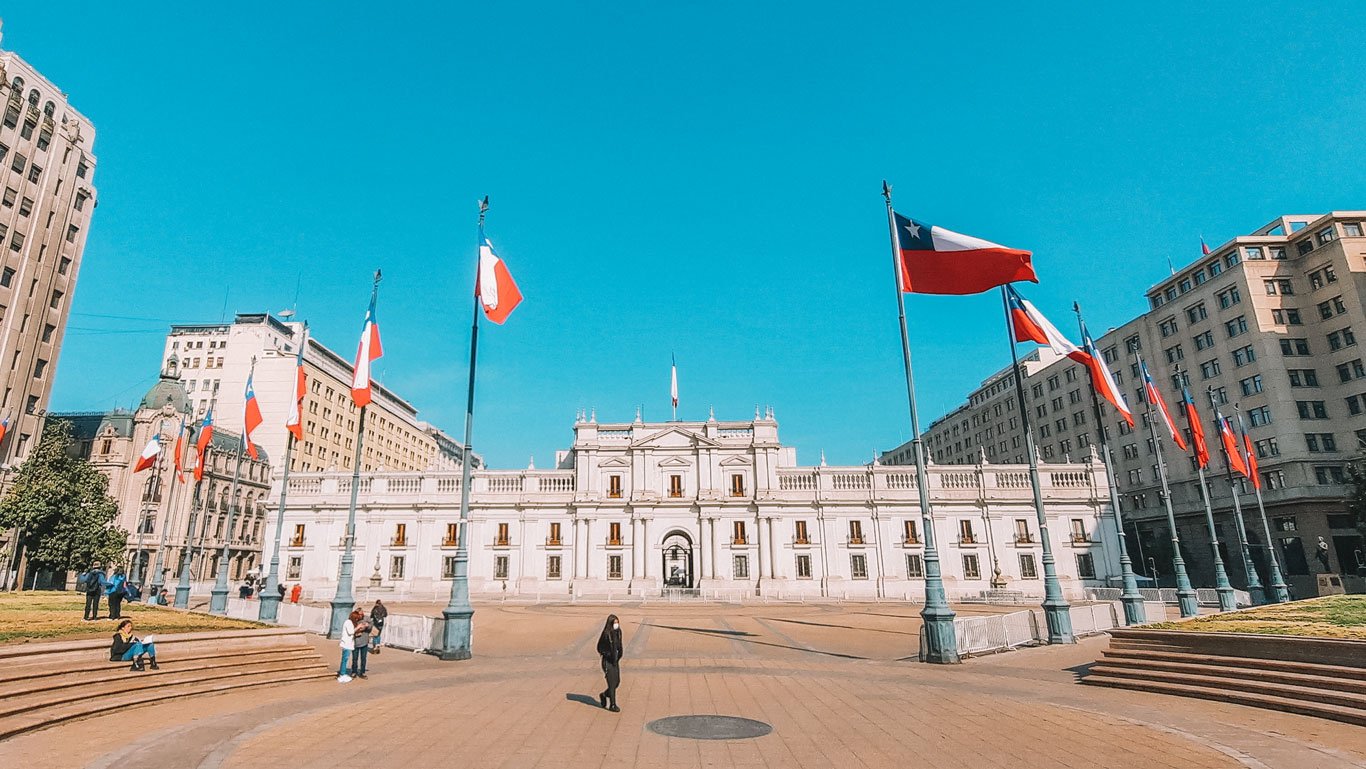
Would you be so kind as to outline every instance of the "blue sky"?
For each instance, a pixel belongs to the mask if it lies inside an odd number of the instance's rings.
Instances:
[[[1142,290],[1197,254],[1201,233],[1213,246],[1283,214],[1366,208],[1364,8],[1357,4],[1006,5],[930,10],[903,3],[553,3],[411,4],[275,3],[202,8],[195,4],[24,3],[5,8],[4,42],[59,84],[95,123],[99,197],[53,398],[56,409],[99,408],[132,402],[154,380],[166,325],[293,304],[325,343],[349,354],[365,309],[370,272],[381,266],[382,379],[454,435],[461,433],[478,196],[492,196],[488,231],[528,298],[505,327],[484,327],[474,445],[496,466],[546,465],[568,441],[575,409],[596,407],[600,420],[667,418],[670,353],[679,359],[683,418],[749,418],[756,404],[771,404],[801,462],[859,463],[909,437],[881,179],[893,182],[898,209],[918,219],[1033,251],[1041,284],[1024,290],[1064,330],[1076,328],[1067,307],[1080,297],[1096,331],[1142,311]],[[984,377],[1008,362],[997,295],[907,298],[923,424],[957,404]]]

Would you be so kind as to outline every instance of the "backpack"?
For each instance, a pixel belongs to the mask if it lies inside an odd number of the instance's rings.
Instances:
[[[126,599],[133,602],[137,601],[140,596],[140,591],[135,585],[129,582],[125,582],[123,586],[123,592]]]
[[[74,590],[78,592],[88,592],[88,587],[90,575],[89,571],[83,571],[77,576],[74,587]]]

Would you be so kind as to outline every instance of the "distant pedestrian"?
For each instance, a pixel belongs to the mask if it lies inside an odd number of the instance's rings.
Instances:
[[[239,598],[245,600],[250,599],[252,595],[252,589],[251,582],[248,580],[239,587]]]
[[[154,600],[155,605],[164,606],[170,605],[168,590],[164,586],[157,591]]]
[[[287,590],[283,582],[277,584],[277,588],[280,600],[283,601],[285,598]]]
[[[108,586],[108,579],[101,564],[95,564],[83,575],[80,585],[81,591],[85,593],[86,601],[83,619],[87,621],[99,620],[99,606],[101,598]]]
[[[370,621],[373,628],[373,635],[371,641],[371,649],[375,654],[379,654],[381,650],[383,628],[387,619],[387,607],[384,606],[381,600],[377,599],[370,613]]]
[[[338,683],[349,683],[353,678],[349,675],[350,664],[355,650],[355,635],[358,622],[363,618],[363,614],[357,609],[353,609],[344,622],[340,632],[339,645],[341,652],[341,658],[338,671]]]
[[[290,595],[290,602],[296,604],[300,601],[302,590],[301,584],[295,584],[291,590]]]
[[[108,600],[110,615],[110,619],[117,620],[121,618],[121,604],[125,597],[124,587],[126,580],[122,567],[117,567],[112,577],[107,580],[105,591]]]
[[[354,647],[350,675],[363,679],[367,678],[367,669],[368,655],[370,648],[370,638],[373,627],[371,623],[365,619],[363,609],[358,608],[356,612],[360,617],[355,622]]]
[[[615,615],[608,616],[598,642],[597,647],[606,681],[606,690],[599,695],[600,705],[613,712],[620,712],[617,702],[616,692],[620,682],[620,673],[619,664],[623,654],[623,640],[619,618]]]
[[[111,645],[110,656],[111,661],[132,661],[131,670],[140,672],[144,670],[144,657],[148,660],[153,671],[158,669],[153,637],[149,636],[145,639],[141,639],[133,635],[133,620],[125,619],[119,623]]]

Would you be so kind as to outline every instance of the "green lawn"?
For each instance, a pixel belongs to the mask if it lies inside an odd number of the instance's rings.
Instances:
[[[1366,640],[1366,595],[1343,595],[1296,601],[1288,604],[1270,605],[1228,614],[1209,615],[1186,621],[1155,623],[1151,627],[1162,629],[1203,632],[1249,633]]]
[[[38,591],[18,593],[0,593],[0,644],[7,644],[40,641],[112,637],[117,623],[109,619],[107,601],[101,600],[101,619],[93,622],[83,622],[84,596],[74,592]],[[124,602],[121,610],[122,616],[131,617],[139,634],[188,632],[265,627],[257,623]]]

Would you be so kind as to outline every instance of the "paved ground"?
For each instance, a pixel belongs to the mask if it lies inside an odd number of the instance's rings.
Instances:
[[[984,657],[948,669],[911,662],[919,627],[914,608],[892,604],[845,604],[841,606],[694,606],[481,606],[476,617],[475,660],[454,664],[391,649],[372,659],[371,678],[347,684],[317,682],[161,704],[57,727],[9,741],[0,750],[24,769],[135,767],[142,769],[379,766],[557,767],[879,767],[931,765],[945,769],[1011,767],[1366,767],[1366,730],[1343,724],[1219,703],[1086,687],[1076,684],[1076,671],[1097,657],[1105,639]],[[645,724],[663,716],[710,713],[743,716],[772,724],[769,736],[739,741],[701,741],[657,736]],[[608,611],[622,616],[626,640],[620,715],[604,711],[594,704],[602,683],[593,646]],[[332,660],[336,647],[323,641]]]

